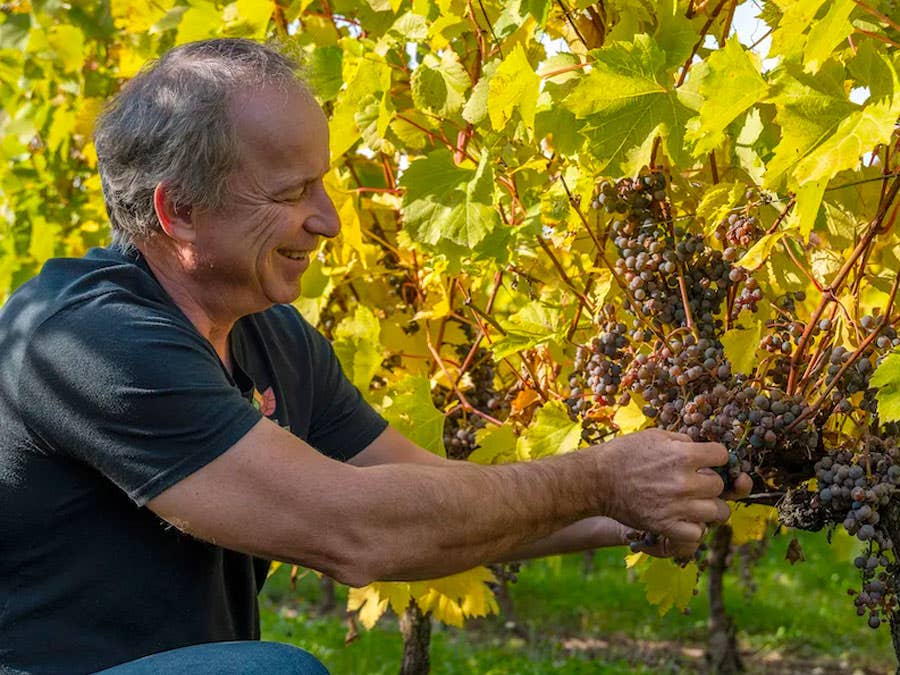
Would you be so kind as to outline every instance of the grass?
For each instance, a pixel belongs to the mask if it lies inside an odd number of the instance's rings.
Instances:
[[[523,565],[518,582],[511,587],[514,609],[526,638],[515,636],[500,617],[471,623],[463,630],[434,625],[431,653],[433,672],[442,674],[633,673],[702,672],[702,652],[707,634],[707,594],[703,586],[685,614],[674,611],[662,617],[646,601],[641,583],[628,579],[621,548],[596,552],[593,571],[585,575],[583,555],[575,555],[530,562]],[[797,533],[807,560],[791,567],[783,558],[792,534],[775,537],[753,573],[758,590],[748,596],[735,571],[726,576],[726,605],[738,629],[740,644],[750,671],[770,673],[811,672],[816,665],[825,673],[893,673],[895,662],[888,629],[871,630],[856,616],[847,589],[859,586],[851,561],[857,550],[852,540],[838,533],[831,547],[821,534]],[[394,616],[385,616],[372,632],[363,630],[351,644],[344,644],[348,624],[342,612],[321,618],[314,614],[321,593],[318,580],[311,573],[299,581],[296,592],[291,591],[286,569],[271,577],[261,598],[263,639],[293,643],[314,652],[335,675],[397,673],[403,646]],[[339,606],[346,602],[346,591],[338,589]]]

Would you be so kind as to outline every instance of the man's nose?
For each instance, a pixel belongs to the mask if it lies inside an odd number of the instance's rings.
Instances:
[[[312,233],[331,238],[335,237],[340,232],[341,226],[340,219],[334,204],[321,183],[317,187],[314,197],[315,201],[315,213],[306,219],[305,228]]]

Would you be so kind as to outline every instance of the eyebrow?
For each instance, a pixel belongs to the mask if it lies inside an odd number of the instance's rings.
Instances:
[[[323,178],[329,169],[327,169],[320,174],[297,176],[293,177],[288,181],[275,187],[272,192],[273,195],[279,195],[304,187],[310,183],[319,179]]]

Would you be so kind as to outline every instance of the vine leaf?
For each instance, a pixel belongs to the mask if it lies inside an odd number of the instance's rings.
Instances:
[[[616,410],[613,421],[622,433],[630,433],[641,429],[647,424],[647,418],[633,396],[627,406],[621,406]]]
[[[626,556],[627,566],[636,570],[644,586],[648,602],[658,606],[660,616],[664,615],[672,608],[685,609],[693,597],[698,575],[697,564],[691,563],[682,567],[666,558],[655,558],[642,553]]]
[[[748,374],[752,373],[756,362],[756,353],[761,337],[763,327],[762,322],[755,322],[751,328],[734,328],[726,332],[721,338],[726,356],[731,364],[732,370],[739,373]]]
[[[567,453],[577,449],[580,443],[582,430],[580,422],[572,422],[564,404],[558,401],[550,401],[538,411],[527,435],[519,437],[517,444],[517,454],[530,459],[535,459],[548,456]]]
[[[505,424],[499,427],[491,427],[480,429],[476,432],[478,448],[469,455],[468,460],[482,465],[498,464],[517,461],[521,459],[516,452],[517,437],[511,424]]]
[[[495,359],[502,359],[519,352],[548,342],[560,340],[564,334],[564,327],[561,327],[561,312],[557,309],[546,305],[539,301],[533,301],[511,316],[506,320],[501,321],[501,326],[507,334],[493,344],[492,349]]]
[[[887,356],[873,374],[870,380],[870,386],[878,388],[876,399],[878,403],[878,413],[882,422],[892,422],[900,420],[900,352],[893,352]]]
[[[814,78],[788,64],[775,86],[776,93],[771,97],[776,109],[776,121],[782,131],[781,139],[774,150],[774,155],[767,165],[765,185],[770,188],[778,188],[795,167],[826,140],[832,138],[843,122],[861,107],[849,101],[844,89],[845,71],[843,67],[829,60]],[[812,175],[812,167],[807,166],[806,171],[795,178],[800,182]],[[857,155],[852,166],[859,160]]]
[[[496,130],[503,129],[517,107],[523,121],[529,128],[533,128],[537,102],[540,92],[540,79],[527,59],[523,48],[520,43],[501,63],[489,82],[487,105],[492,127]]]
[[[810,29],[803,54],[804,69],[810,73],[816,73],[823,62],[827,60],[833,50],[853,33],[853,27],[848,18],[857,4],[854,0],[835,0],[824,17],[820,20],[814,22]]]
[[[578,117],[587,120],[583,134],[588,137],[590,150],[603,167],[609,166],[628,174],[636,174],[640,167],[649,162],[653,140],[658,135],[663,137],[665,152],[678,164],[691,164],[683,143],[684,126],[693,113],[680,99],[674,88],[663,83],[668,81],[666,55],[649,35],[639,33],[632,43],[620,42],[593,52],[596,58],[591,74],[584,76],[563,104]]]
[[[726,46],[711,55],[703,69],[703,77],[696,89],[703,98],[698,116],[690,120],[686,140],[693,143],[695,156],[706,154],[724,141],[726,128],[740,115],[767,95],[768,85],[761,75],[759,58],[744,48],[735,35],[727,41]]]
[[[370,309],[360,304],[352,316],[348,317],[338,324],[334,332],[335,338],[333,346],[344,371],[356,387],[362,392],[366,392],[384,357],[380,341],[380,323]]]
[[[752,246],[736,264],[750,271],[756,270],[766,261],[773,248],[785,235],[786,231],[778,231],[773,233],[764,235]]]
[[[402,614],[413,597],[423,612],[431,612],[436,619],[446,624],[461,627],[464,618],[482,616],[498,612],[499,608],[487,583],[496,581],[488,568],[479,567],[461,573],[425,582],[376,582],[362,588],[350,588],[348,598],[348,611],[359,611],[359,619],[367,629],[371,629],[389,606],[398,616]]]
[[[405,436],[422,447],[439,456],[446,456],[443,438],[445,416],[431,404],[431,390],[428,378],[420,376],[407,376],[392,386],[384,400],[381,412],[390,424],[397,429]]]
[[[769,525],[777,522],[777,510],[769,506],[758,504],[731,504],[732,511],[728,523],[732,527],[733,533],[732,545],[737,546],[763,539]]]
[[[496,225],[497,215],[493,207],[493,172],[486,152],[476,170],[454,165],[449,151],[441,149],[411,163],[399,183],[407,190],[403,199],[404,211],[404,225],[413,240],[434,246],[445,239],[462,246],[475,247]]]

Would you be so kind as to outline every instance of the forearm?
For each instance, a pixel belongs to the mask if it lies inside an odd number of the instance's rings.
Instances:
[[[580,520],[547,536],[514,549],[493,562],[509,562],[582,551],[613,546],[623,546],[627,544],[626,534],[627,528],[613,519],[600,516]]]
[[[486,467],[462,462],[431,466],[400,464],[366,467],[359,475],[366,487],[355,508],[355,523],[371,537],[363,564],[369,575],[382,580],[410,580],[437,577],[467,569],[490,560],[512,559],[544,538],[563,546],[573,546],[577,529],[569,530],[571,524],[598,513],[602,503],[594,459],[575,453],[538,462]],[[532,549],[539,555],[540,547]]]

